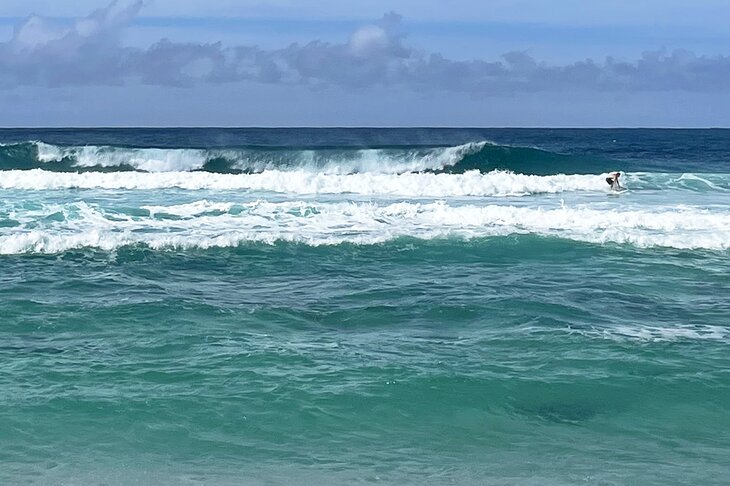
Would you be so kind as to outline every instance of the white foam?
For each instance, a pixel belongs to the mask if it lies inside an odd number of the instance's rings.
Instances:
[[[694,209],[676,210],[638,210],[606,212],[585,207],[550,209],[501,205],[474,205],[452,206],[444,202],[426,203],[405,202],[382,205],[371,203],[324,203],[255,201],[243,203],[224,203],[201,200],[178,205],[145,207],[150,215],[130,214],[84,202],[48,205],[29,211],[16,211],[15,218],[21,225],[11,228],[0,228],[0,253],[57,253],[70,249],[87,247],[111,250],[127,245],[142,244],[155,249],[176,248],[202,248],[236,246],[242,243],[288,241],[314,245],[334,245],[343,243],[375,244],[401,237],[412,237],[426,240],[443,237],[468,239],[514,234],[533,234],[597,243],[621,243],[643,247],[656,246],[723,250],[730,248],[730,212],[713,212]],[[54,213],[62,213],[64,218],[45,218]],[[179,216],[172,221],[163,215]]]
[[[170,172],[154,173],[122,172],[100,173],[96,172],[76,173],[60,173],[35,169],[24,171],[0,171],[0,189],[46,190],[55,189],[108,189],[149,190],[171,188],[191,190],[238,190],[265,191],[293,194],[353,194],[373,196],[378,195],[420,197],[481,196],[502,196],[553,193],[568,191],[606,191],[607,187],[602,175],[562,175],[541,176],[517,174],[505,171],[494,171],[484,174],[475,170],[460,174],[409,173],[393,174],[360,173],[343,175],[318,173],[300,170],[292,171],[271,170],[256,174],[219,174],[204,172]]]
[[[230,212],[235,203],[220,203],[210,202],[206,200],[201,200],[190,203],[167,206],[141,206],[141,209],[149,211],[151,218],[159,214],[180,216],[181,217],[192,217],[208,213],[219,213]]]
[[[33,142],[36,146],[38,153],[38,160],[45,163],[46,162],[61,161],[64,157],[64,150],[60,147],[54,145],[48,144],[41,142]]]
[[[151,172],[180,171],[190,171],[202,168],[210,156],[204,150],[190,149],[167,149],[147,148],[143,149],[95,146],[60,147],[35,141],[38,151],[38,160],[44,163],[60,161],[66,158],[73,159],[75,167],[116,167],[126,165],[141,170]]]

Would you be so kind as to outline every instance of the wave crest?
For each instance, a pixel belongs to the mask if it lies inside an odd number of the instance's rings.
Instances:
[[[268,170],[305,170],[329,174],[344,174],[369,172],[395,174],[408,172],[439,171],[457,165],[466,157],[478,154],[490,144],[484,141],[448,147],[413,147],[374,149],[323,148],[317,149],[283,149],[235,148],[212,150],[189,148],[134,148],[110,146],[72,146],[64,147],[37,141],[0,146],[0,168],[5,170],[38,168],[62,172],[106,171],[181,172],[201,171],[225,173],[258,173]]]

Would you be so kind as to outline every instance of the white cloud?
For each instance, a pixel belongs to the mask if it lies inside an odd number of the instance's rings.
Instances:
[[[295,43],[280,49],[264,49],[254,46],[224,46],[220,43],[205,44],[172,42],[164,39],[146,48],[123,47],[119,37],[143,8],[142,0],[117,0],[68,26],[34,15],[18,26],[12,39],[0,45],[0,86],[38,85],[43,86],[120,85],[133,82],[155,85],[182,86],[250,81],[269,84],[294,84],[317,87],[338,86],[350,89],[380,86],[398,86],[412,89],[453,91],[483,96],[504,93],[573,90],[590,91],[728,91],[725,80],[730,73],[730,56],[699,56],[684,50],[649,52],[636,61],[628,62],[608,58],[604,61],[587,60],[563,65],[549,65],[521,52],[510,52],[496,60],[455,61],[436,53],[423,53],[409,47],[400,29],[401,17],[394,13],[386,14],[376,22],[357,29],[346,43],[341,44],[314,40],[305,44]]]
[[[375,25],[369,25],[360,28],[353,33],[349,42],[351,52],[356,56],[362,57],[370,55],[374,52],[385,49],[389,45],[389,40],[387,34],[383,28]]]

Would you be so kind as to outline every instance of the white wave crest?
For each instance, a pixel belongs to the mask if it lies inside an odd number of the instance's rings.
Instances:
[[[466,155],[480,151],[489,142],[473,142],[457,146],[417,149],[305,150],[273,150],[269,151],[238,149],[207,150],[193,149],[130,148],[109,146],[80,146],[62,147],[41,142],[33,142],[37,148],[39,161],[43,163],[56,162],[68,159],[79,168],[128,166],[145,172],[187,172],[202,169],[207,162],[218,159],[226,160],[232,169],[255,172],[267,170],[305,170],[333,174],[347,174],[357,172],[385,173],[389,174],[442,169],[457,164]]]
[[[338,175],[301,171],[283,171],[273,170],[255,174],[219,174],[204,172],[169,172],[157,173],[115,172],[59,173],[36,169],[25,171],[0,171],[0,189],[46,190],[71,189],[105,189],[150,190],[172,188],[191,190],[237,190],[260,191],[294,194],[352,194],[372,196],[380,195],[418,197],[481,196],[502,196],[556,193],[568,191],[606,191],[607,187],[602,175],[562,175],[541,176],[517,174],[505,171],[494,171],[484,174],[474,170],[460,174],[406,173],[393,175],[368,173]]]
[[[117,167],[126,165],[146,172],[187,171],[201,169],[210,156],[203,150],[191,149],[163,149],[149,148],[141,149],[99,146],[60,147],[40,142],[35,142],[38,150],[38,158],[40,162],[48,163],[65,159],[73,159],[75,167]]]
[[[201,201],[168,206],[145,206],[142,212],[126,212],[83,202],[41,205],[16,216],[19,226],[0,229],[0,254],[32,253],[54,253],[85,247],[113,250],[122,246],[142,244],[154,249],[227,247],[249,242],[297,242],[310,245],[375,244],[401,237],[425,239],[444,238],[479,238],[517,234],[532,234],[595,243],[616,243],[647,247],[658,246],[679,248],[724,250],[730,248],[730,212],[713,212],[695,209],[669,210],[664,209],[604,211],[583,207],[551,209],[502,205],[472,205],[452,206],[443,202],[427,203],[404,202],[384,205],[372,203],[325,203],[252,201],[245,203]]]

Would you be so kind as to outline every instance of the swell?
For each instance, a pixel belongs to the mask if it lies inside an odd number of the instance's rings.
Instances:
[[[531,147],[521,147],[495,144],[485,141],[478,141],[452,146],[397,146],[370,148],[326,147],[308,148],[291,148],[235,147],[223,149],[181,148],[143,148],[112,146],[59,146],[36,141],[30,141],[14,144],[0,145],[0,170],[24,170],[40,168],[51,171],[64,172],[110,171],[179,172],[203,171],[217,173],[245,174],[258,173],[269,170],[305,170],[330,174],[431,172],[462,173],[473,170],[484,172],[495,170],[507,170],[525,174],[542,175],[561,173],[594,173],[615,168],[616,164],[593,157],[557,153]]]

